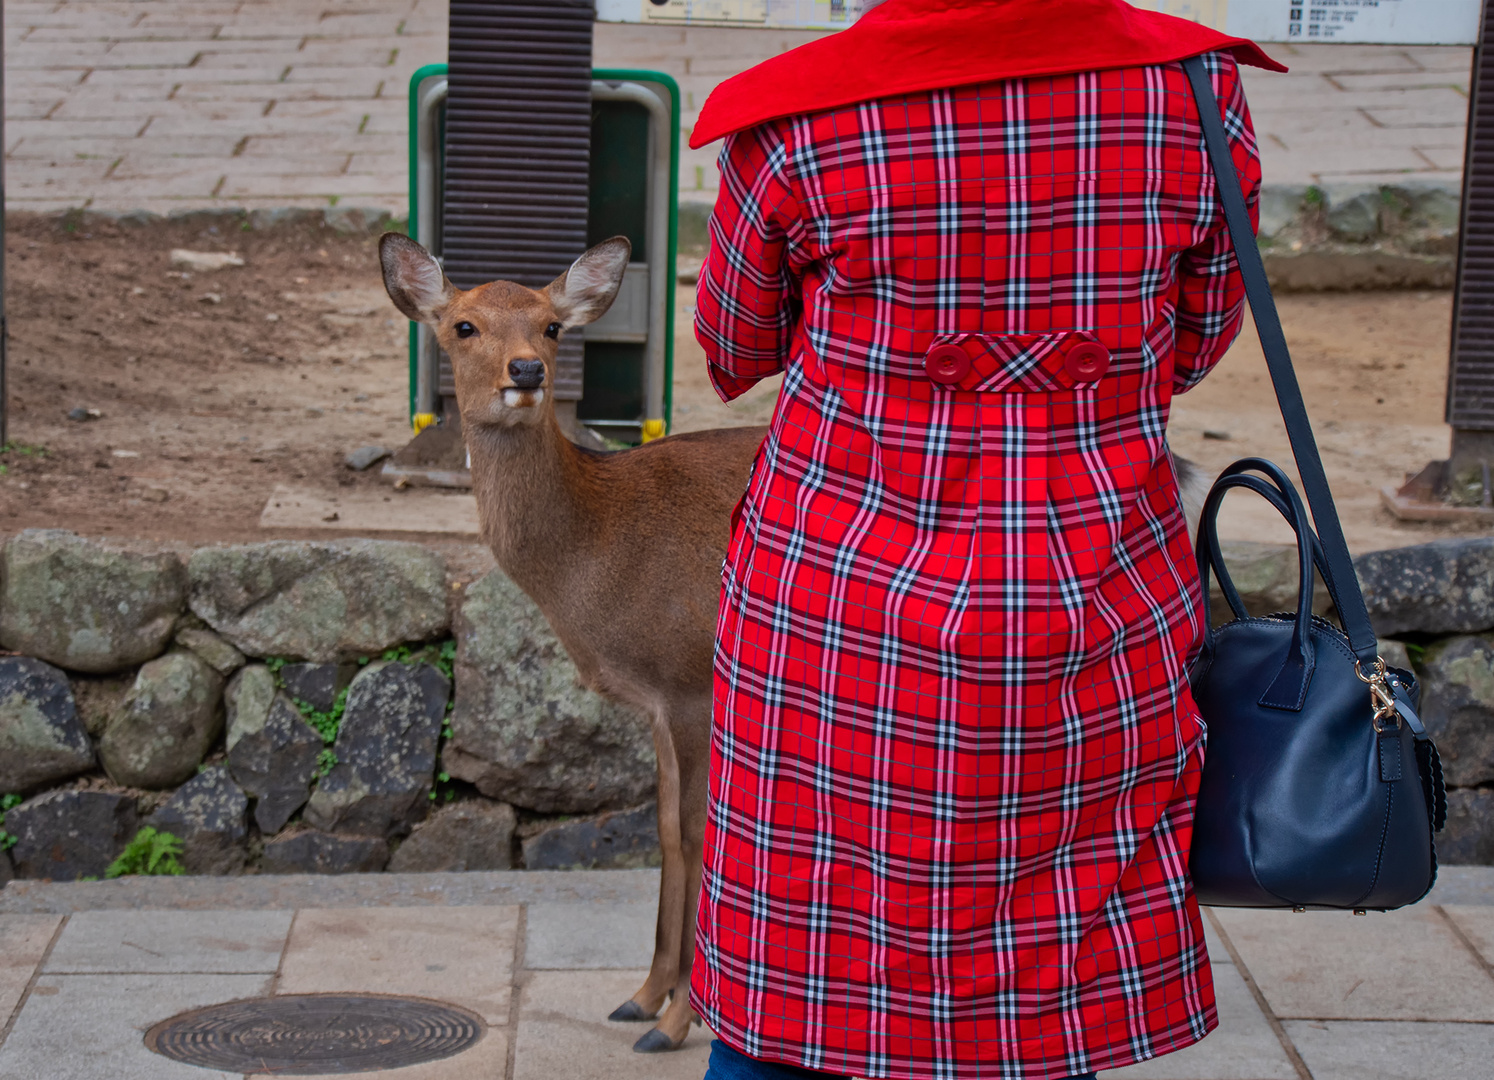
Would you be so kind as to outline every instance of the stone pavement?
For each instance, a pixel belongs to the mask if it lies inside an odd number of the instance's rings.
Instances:
[[[704,1070],[709,1033],[695,1030],[682,1051],[664,1056],[633,1055],[629,1047],[644,1028],[602,1019],[640,985],[651,947],[657,873],[652,871],[143,879],[67,884],[13,882],[0,893],[0,1080],[197,1080],[205,1072],[159,1058],[143,1046],[142,1034],[160,1020],[209,1004],[262,995],[358,991],[428,997],[471,1009],[488,1025],[482,1041],[458,1056],[421,1066],[359,1075],[390,1080],[698,1080]],[[1494,868],[1453,867],[1426,901],[1402,912],[1369,915],[1208,910],[1206,928],[1218,992],[1221,1027],[1195,1048],[1102,1076],[1113,1080],[1488,1080],[1494,1061]]]
[[[112,210],[353,205],[403,213],[406,207],[407,85],[413,70],[446,59],[447,4],[440,0],[13,0],[5,5],[5,159],[7,204],[14,209],[55,210],[77,207]],[[1287,185],[1404,182],[1457,183],[1461,175],[1470,57],[1465,47],[1273,46],[1268,49],[1294,69],[1289,76],[1248,70],[1246,76],[1268,183]],[[686,136],[711,88],[733,73],[818,35],[804,32],[597,24],[596,66],[647,68],[671,73],[681,85]],[[715,198],[717,146],[681,153],[681,198],[707,202]]]

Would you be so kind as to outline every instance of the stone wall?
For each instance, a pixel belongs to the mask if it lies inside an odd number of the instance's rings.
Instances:
[[[1266,185],[1261,192],[1259,241],[1268,277],[1276,291],[1407,288],[1451,288],[1455,274],[1462,192],[1455,184],[1409,180],[1399,185],[1342,183],[1323,186]]]
[[[652,808],[654,761],[648,723],[587,690],[537,610],[498,570],[463,588],[452,586],[440,556],[417,544],[361,540],[336,543],[284,541],[144,555],[57,531],[31,530],[12,537],[0,555],[0,826],[0,884],[13,876],[62,880],[100,876],[143,825],[170,832],[183,842],[182,864],[192,873],[405,871],[650,865],[658,860]]]
[[[586,690],[538,610],[498,571],[456,588],[437,554],[417,544],[360,540],[335,543],[288,541],[199,549],[188,557],[130,552],[54,530],[14,535],[0,553],[0,783],[0,875],[65,880],[100,875],[141,827],[149,825],[181,838],[188,872],[221,874],[642,866],[658,862],[653,813],[654,760],[647,722]],[[1371,553],[1356,560],[1386,661],[1415,668],[1424,685],[1423,714],[1441,749],[1450,788],[1450,824],[1437,840],[1443,862],[1494,864],[1494,539],[1464,539]],[[1276,546],[1227,543],[1226,560],[1252,614],[1296,606],[1296,553]],[[1216,594],[1215,619],[1228,616]]]

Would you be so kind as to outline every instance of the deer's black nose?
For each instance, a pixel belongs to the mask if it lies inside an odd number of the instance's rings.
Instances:
[[[508,372],[515,386],[520,389],[534,389],[543,385],[545,372],[543,361],[536,359],[518,359],[510,361],[508,368]]]

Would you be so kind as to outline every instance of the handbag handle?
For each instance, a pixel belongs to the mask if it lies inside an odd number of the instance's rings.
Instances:
[[[1301,710],[1315,666],[1315,651],[1311,637],[1314,557],[1318,549],[1304,506],[1285,474],[1273,463],[1257,458],[1245,458],[1232,463],[1213,484],[1202,511],[1195,551],[1205,597],[1208,593],[1210,568],[1217,574],[1221,587],[1237,619],[1247,617],[1241,600],[1228,574],[1217,537],[1216,520],[1218,509],[1229,489],[1244,488],[1261,494],[1281,513],[1296,534],[1299,559],[1299,588],[1293,635],[1280,669],[1258,702],[1265,707],[1293,711]],[[1211,650],[1214,630],[1210,627],[1205,633]],[[1255,471],[1267,474],[1270,480],[1255,475]]]
[[[1271,483],[1247,474],[1248,479],[1230,483],[1229,487],[1246,487],[1269,501],[1293,528],[1298,537],[1299,553],[1304,539],[1309,543],[1313,563],[1323,578],[1336,609],[1338,603],[1336,590],[1326,563],[1320,541],[1309,525],[1294,487],[1277,465],[1265,459],[1249,458],[1235,462],[1221,477],[1232,475],[1242,466],[1265,472],[1271,477]],[[1199,523],[1195,554],[1203,579],[1203,592],[1208,593],[1210,567],[1217,577],[1224,599],[1237,619],[1248,618],[1248,612],[1227,570],[1217,532],[1217,508],[1222,499],[1207,501]],[[1293,506],[1299,507],[1294,518]]]
[[[1375,638],[1292,365],[1222,123],[1219,108],[1201,55],[1184,59],[1181,64],[1190,81],[1228,230],[1297,466],[1317,530],[1340,620],[1359,665],[1361,677],[1383,679],[1384,665],[1378,656]]]

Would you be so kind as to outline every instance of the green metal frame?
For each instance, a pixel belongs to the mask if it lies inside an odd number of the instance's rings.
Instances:
[[[671,106],[669,200],[672,211],[668,225],[667,278],[671,290],[666,309],[664,384],[664,415],[666,434],[672,426],[673,372],[676,304],[673,289],[677,281],[678,183],[679,172],[681,97],[677,82],[666,73],[641,69],[593,69],[592,80],[614,82],[650,82],[664,87],[669,94]],[[448,64],[439,63],[422,66],[413,73],[408,84],[409,119],[408,128],[409,208],[407,232],[412,239],[420,241],[418,234],[418,87],[425,78],[448,75]],[[410,324],[408,413],[412,421],[415,413],[416,370],[419,326]]]
[[[412,74],[408,86],[408,217],[406,231],[410,238],[419,242],[418,228],[419,166],[418,133],[418,87],[427,77],[448,75],[448,65],[444,63],[423,65]],[[413,422],[416,410],[417,368],[419,325],[412,321],[409,325],[408,400],[408,421]]]

